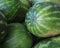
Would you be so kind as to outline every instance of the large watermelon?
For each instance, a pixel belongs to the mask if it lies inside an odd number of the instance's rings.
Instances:
[[[31,7],[26,16],[25,23],[26,21],[26,25],[29,31],[35,35],[39,37],[47,37],[54,36],[60,34],[60,5],[58,5],[54,3],[49,2],[45,2],[43,3],[39,3],[35,4],[32,8]]]
[[[7,28],[6,30],[7,26],[6,19],[4,14],[1,12],[0,13],[0,41],[1,43],[6,35],[6,32]]]
[[[26,29],[22,24],[16,23],[11,23],[13,24],[9,24],[8,28],[9,26],[8,31],[9,32],[6,38],[6,41],[4,43],[4,48],[31,48],[32,44],[32,40],[30,35],[28,34]]]
[[[33,47],[34,48],[60,48],[60,37],[55,37],[57,38],[51,38],[51,39],[39,42],[38,44]]]
[[[33,5],[34,4],[36,3],[47,2],[52,2],[60,4],[60,0],[32,0]]]
[[[0,0],[0,10],[4,13],[8,20],[12,19],[17,11],[18,11],[18,8],[20,8],[20,4],[19,0]]]

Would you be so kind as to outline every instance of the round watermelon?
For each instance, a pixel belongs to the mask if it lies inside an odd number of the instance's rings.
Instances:
[[[60,4],[60,0],[32,0],[33,5],[34,4],[36,3],[47,2],[52,2]]]
[[[26,16],[25,22],[28,29],[33,35],[40,37],[47,37],[54,36],[60,34],[60,5],[53,3],[49,2],[46,2],[42,3],[38,3],[34,5],[34,6],[30,8]]]
[[[47,40],[39,42],[38,44],[33,47],[34,48],[60,48],[60,37],[55,37],[57,38],[54,38]]]
[[[6,32],[7,28],[6,30],[7,26],[6,19],[4,14],[1,12],[0,13],[0,42],[2,42],[7,33]]]
[[[4,43],[4,48],[31,48],[32,44],[32,38],[31,37],[27,32],[26,28],[24,27],[25,26],[19,23],[11,23],[13,24],[9,24],[8,27],[8,32],[9,32],[6,38],[6,41]]]
[[[14,16],[16,12],[17,12],[20,7],[20,4],[19,0],[0,0],[0,9],[5,15],[8,20],[12,19],[14,17],[16,16]]]

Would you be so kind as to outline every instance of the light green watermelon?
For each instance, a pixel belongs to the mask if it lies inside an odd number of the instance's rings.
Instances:
[[[9,24],[8,27],[8,33],[9,31],[7,38],[6,36],[6,41],[4,43],[4,48],[31,48],[32,44],[32,38],[31,37],[27,32],[26,28],[24,27],[25,26],[19,23],[11,23],[13,24]]]
[[[34,4],[36,3],[47,2],[52,2],[60,4],[60,0],[32,0],[33,5]]]
[[[7,29],[6,30],[7,26],[6,19],[4,14],[1,12],[0,13],[0,42],[2,42],[7,33],[6,31]]]
[[[34,48],[60,48],[60,37],[55,37],[57,38],[54,38],[47,40],[39,42],[38,44],[33,47]]]
[[[34,5],[34,6],[30,8],[26,16],[25,22],[28,29],[33,35],[40,37],[47,37],[54,36],[60,34],[60,5],[54,4],[56,3],[49,2],[45,2],[43,3],[38,3]]]
[[[19,0],[0,0],[0,9],[5,15],[8,20],[9,20],[13,18],[15,14],[18,10],[20,8],[20,4]]]

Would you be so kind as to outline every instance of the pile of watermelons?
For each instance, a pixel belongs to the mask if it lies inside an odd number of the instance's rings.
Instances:
[[[0,48],[60,48],[60,0],[0,0]]]

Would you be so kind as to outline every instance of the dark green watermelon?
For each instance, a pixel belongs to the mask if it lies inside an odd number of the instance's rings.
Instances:
[[[0,0],[0,9],[5,15],[8,20],[9,20],[15,17],[16,16],[14,16],[16,12],[17,12],[20,7],[20,3],[19,0]]]
[[[51,39],[39,42],[38,44],[33,47],[34,48],[60,48],[60,37],[55,37],[57,38],[51,38]]]
[[[24,25],[17,23],[13,23],[8,25],[9,29],[8,27],[8,32],[9,32],[6,38],[6,41],[4,43],[4,48],[31,48],[32,44],[32,38],[31,37],[27,32],[26,27],[25,29]]]
[[[18,22],[23,22],[25,19],[26,14],[28,10],[30,7],[30,5],[29,0],[19,0],[20,4],[20,7],[15,15],[14,14],[15,18],[11,21],[15,22],[13,21]]]
[[[7,26],[6,19],[4,14],[1,12],[0,13],[0,42],[2,42],[7,33],[6,31],[7,29],[6,30]]]
[[[25,22],[28,29],[33,35],[40,37],[47,37],[54,36],[60,34],[60,5],[58,4],[57,4],[50,2],[45,2],[43,3],[38,3],[34,5],[34,6],[30,8],[26,16]]]
[[[52,2],[60,4],[60,0],[32,0],[33,5],[34,4],[36,3],[47,2]]]

